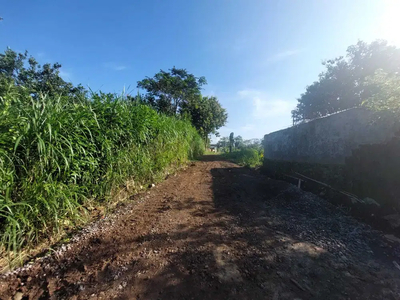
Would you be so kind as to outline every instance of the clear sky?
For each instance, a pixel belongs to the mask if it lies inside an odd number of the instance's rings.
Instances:
[[[0,0],[0,16],[4,19],[0,24],[0,47],[2,51],[8,46],[17,51],[27,50],[41,62],[59,62],[63,65],[62,76],[67,80],[107,92],[122,92],[124,87],[136,94],[136,82],[147,76],[152,76],[161,69],[165,70],[172,67],[185,68],[196,76],[206,76],[208,84],[203,94],[217,96],[229,115],[227,126],[219,131],[226,137],[231,131],[246,138],[261,138],[264,134],[291,126],[290,112],[296,104],[296,99],[317,77],[322,70],[321,60],[345,54],[346,47],[360,39],[369,42],[377,38],[384,38],[400,46],[400,1],[370,0],[297,0],[277,1],[247,0],[115,0],[111,1],[99,0],[24,0],[12,1]]]

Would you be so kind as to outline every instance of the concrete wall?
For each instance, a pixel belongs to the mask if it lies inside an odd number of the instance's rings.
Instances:
[[[399,124],[395,118],[380,118],[380,116],[364,109],[359,108],[355,108],[318,119],[265,135],[264,140],[265,151],[264,156],[266,160],[274,160],[311,163],[328,164],[344,164],[346,158],[352,155],[352,151],[356,149],[361,145],[376,144],[383,144],[389,142],[400,128]]]

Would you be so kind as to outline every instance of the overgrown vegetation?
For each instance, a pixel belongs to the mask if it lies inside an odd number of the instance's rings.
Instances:
[[[82,216],[84,203],[90,198],[94,198],[98,201],[106,199],[113,188],[117,188],[128,179],[132,179],[138,184],[154,181],[170,166],[178,167],[190,159],[201,154],[203,147],[202,140],[190,123],[170,117],[159,115],[148,106],[136,105],[109,94],[101,94],[93,95],[92,99],[73,99],[66,97],[53,98],[44,96],[36,99],[29,95],[14,94],[10,92],[1,98],[1,110],[2,116],[0,123],[1,140],[0,165],[0,206],[2,243],[10,249],[15,250],[57,230],[65,222],[73,222]]]
[[[366,99],[363,103],[365,106],[375,111],[388,111],[395,114],[398,117],[400,114],[400,73],[396,74],[389,74],[380,69],[372,76],[367,78],[367,85],[374,89],[374,92],[372,92],[370,97]]]
[[[219,152],[222,152],[222,154],[225,158],[233,161],[241,165],[251,167],[256,167],[261,165],[263,161],[263,157],[264,151],[262,141],[258,139],[243,140],[241,136],[234,137],[234,133],[231,133],[230,137],[223,137],[218,141],[217,146]]]
[[[261,151],[254,148],[246,148],[228,153],[223,153],[224,157],[237,163],[244,166],[253,167],[259,166],[262,164],[262,160],[263,156]]]
[[[0,54],[0,95],[4,93],[6,88],[10,86],[10,83],[23,89],[35,98],[38,97],[39,93],[51,96],[63,95],[73,97],[85,95],[86,92],[82,85],[75,86],[71,83],[65,81],[59,76],[60,72],[61,64],[57,63],[52,64],[48,63],[40,65],[34,57],[28,56],[28,52],[22,53],[18,53],[9,48],[5,50],[4,54]]]
[[[25,246],[31,245],[66,228],[72,228],[83,221],[88,207],[94,203],[109,203],[113,194],[129,180],[137,188],[146,183],[151,183],[164,178],[167,172],[202,154],[204,150],[204,141],[189,120],[159,113],[149,106],[122,95],[99,93],[89,94],[80,87],[76,88],[64,82],[59,76],[58,65],[53,68],[42,67],[47,76],[36,75],[33,60],[29,59],[30,68],[24,68],[23,60],[28,57],[15,55],[9,49],[0,59],[0,233],[2,250],[15,253]],[[29,81],[24,73],[31,72]],[[25,78],[21,85],[20,78]]]
[[[393,97],[397,91],[398,96],[398,84],[400,76],[400,48],[390,45],[386,41],[378,40],[369,44],[361,41],[354,45],[348,47],[346,55],[323,62],[326,70],[320,74],[318,80],[307,87],[305,92],[299,97],[297,107],[292,111],[293,123],[299,123],[320,117],[343,110],[360,106],[364,103],[373,108],[383,109],[390,100],[395,106],[398,100]]]
[[[205,77],[196,77],[192,74],[188,73],[186,69],[178,69],[174,67],[167,72],[162,70],[151,78],[148,77],[138,82],[138,88],[146,90],[146,94],[140,97],[140,101],[149,105],[159,112],[164,114],[182,117],[189,119],[201,135],[206,143],[209,143],[208,137],[211,133],[218,134],[217,130],[226,124],[228,115],[215,96],[209,97],[203,97],[201,93],[202,86],[207,84]]]

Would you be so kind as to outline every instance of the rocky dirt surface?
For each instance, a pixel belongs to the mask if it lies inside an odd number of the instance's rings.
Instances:
[[[302,191],[287,183],[270,179],[253,170],[221,160],[216,156],[207,156],[205,161],[193,163],[190,167],[169,178],[146,193],[134,196],[114,214],[89,226],[78,235],[51,255],[33,262],[13,272],[0,276],[0,299],[274,299],[400,299],[400,267],[399,248],[396,238],[387,239],[380,233],[348,216],[345,212],[312,194]]]

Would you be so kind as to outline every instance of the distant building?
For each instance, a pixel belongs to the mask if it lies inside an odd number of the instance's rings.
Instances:
[[[218,145],[216,144],[210,144],[209,148],[210,152],[218,152]]]

